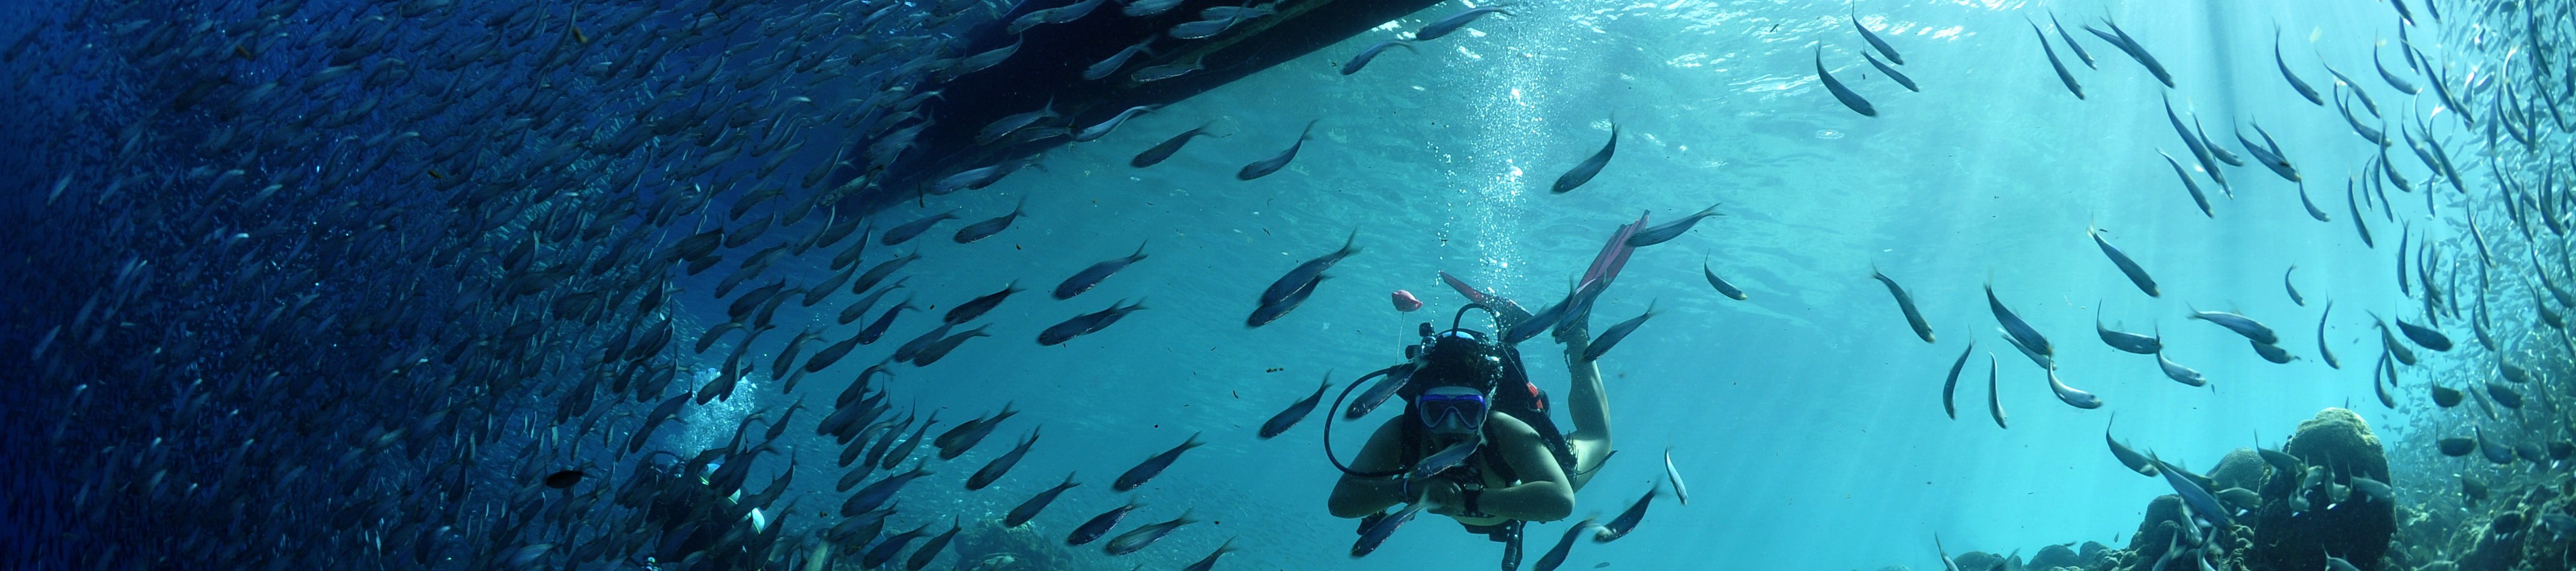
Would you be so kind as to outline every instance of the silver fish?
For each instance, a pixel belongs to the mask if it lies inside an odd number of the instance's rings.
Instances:
[[[971,243],[991,236],[1009,227],[1018,217],[1022,217],[1027,195],[1023,195],[1015,209],[1004,215],[971,224],[961,228],[953,235],[953,242],[961,244]]]
[[[1312,279],[1305,282],[1279,301],[1260,305],[1246,319],[1246,328],[1256,328],[1277,320],[1292,311],[1310,297],[1322,281],[1332,276],[1324,274],[1318,274]]]
[[[2253,128],[2265,139],[2265,144],[2259,146],[2247,139],[2239,132],[2236,136],[2241,144],[2262,164],[2277,175],[2291,182],[2301,182],[2301,177],[2296,168],[2281,153],[2275,140],[2257,124],[2252,124]]]
[[[1131,80],[1137,83],[1147,83],[1175,78],[1194,72],[1204,70],[1203,60],[1194,60],[1189,62],[1159,65],[1142,68],[1131,74]]]
[[[1858,22],[1855,13],[1850,19],[1855,28],[1872,47],[1879,53],[1883,55],[1890,61],[1900,65],[1905,64],[1900,54],[1880,37]]]
[[[1087,67],[1082,75],[1084,80],[1098,80],[1109,76],[1125,66],[1128,60],[1138,53],[1152,54],[1147,48],[1154,38],[1149,36],[1146,40],[1129,46],[1108,58],[1106,58]],[[1131,7],[1142,2],[1130,3]]]
[[[1066,540],[1066,545],[1081,545],[1096,540],[1107,533],[1129,513],[1144,506],[1137,500],[1131,497],[1128,503],[1095,516],[1079,526],[1069,534]]]
[[[1273,305],[1280,302],[1343,259],[1360,252],[1360,248],[1355,246],[1356,232],[1355,227],[1346,237],[1345,244],[1334,251],[1302,263],[1276,280],[1261,293],[1258,305]]]
[[[2438,330],[2405,322],[2402,317],[2392,319],[2404,336],[2418,345],[2434,351],[2447,352],[2454,346],[2452,341]]]
[[[1363,557],[1373,552],[1389,538],[1395,530],[1416,517],[1428,504],[1416,502],[1391,515],[1379,516],[1376,522],[1366,528],[1350,550],[1353,558]]]
[[[1052,107],[1052,99],[1039,110],[1015,114],[998,119],[980,130],[975,140],[977,144],[989,144],[1007,135],[1042,121],[1060,117]]]
[[[2279,340],[2276,334],[2268,327],[2254,320],[2235,313],[2225,312],[2210,312],[2193,309],[2190,318],[2204,320],[2226,328],[2258,343],[2267,344],[2277,344]]]
[[[2412,96],[2420,94],[2421,88],[2402,78],[2398,77],[2387,69],[2379,56],[2378,50],[2373,49],[2373,64],[2386,83],[2401,93]]]
[[[2117,460],[2130,469],[2146,476],[2152,477],[2157,475],[2158,470],[2155,466],[2145,455],[2141,454],[2121,443],[2112,437],[2109,426],[2117,421],[2115,411],[2110,423],[2106,423],[2105,436],[2105,441]]]
[[[1239,13],[1222,18],[1192,21],[1176,25],[1169,29],[1168,36],[1178,39],[1202,39],[1220,34],[1247,19],[1249,13]]]
[[[1585,532],[1593,530],[1595,518],[1587,517],[1567,530],[1558,543],[1540,558],[1533,566],[1533,571],[1553,571],[1563,563],[1576,539]]]
[[[1687,490],[1683,480],[1680,476],[1672,461],[1669,446],[1664,453],[1664,461],[1667,480],[1671,483],[1675,490],[1676,500],[1683,505],[1687,505]]]
[[[1121,475],[1113,481],[1112,489],[1121,492],[1131,490],[1145,483],[1165,469],[1183,453],[1190,449],[1203,445],[1198,439],[1199,434],[1195,433],[1181,444],[1149,458]]]
[[[1450,445],[1435,453],[1420,460],[1410,472],[1410,477],[1418,480],[1431,477],[1458,465],[1478,451],[1482,444],[1481,439],[1471,438]]]
[[[1915,306],[1911,297],[1899,284],[1882,273],[1873,265],[1871,277],[1885,285],[1898,304],[1909,325],[1919,338],[1928,343],[1934,343],[1935,334]]]
[[[1999,366],[1992,354],[1989,353],[1990,366],[1989,377],[1989,403],[1990,413],[1999,428],[2008,428],[2006,421],[2006,414],[2000,403],[2000,397],[1997,383],[1999,370]]]
[[[2277,66],[2288,83],[2304,98],[2319,106],[2323,106],[2325,102],[2318,92],[2292,72],[2287,66],[2281,54],[2280,45],[2280,31],[2276,26],[2275,49],[2275,57]]]
[[[1196,137],[1206,135],[1207,124],[1203,124],[1173,136],[1140,153],[1131,159],[1130,166],[1137,168],[1145,168],[1162,162],[1177,152],[1190,140]]]
[[[1345,419],[1355,419],[1364,416],[1386,402],[1408,383],[1414,366],[1408,363],[1392,366],[1367,375],[1355,382],[1364,382],[1369,378],[1384,376],[1379,382],[1363,392],[1346,407],[1344,414]]]
[[[1258,434],[1259,438],[1268,439],[1283,433],[1307,417],[1319,403],[1321,398],[1332,385],[1327,371],[1325,380],[1317,390],[1309,396],[1293,403],[1264,423]]]
[[[1095,125],[1081,129],[1072,136],[1073,141],[1086,142],[1101,138],[1120,125],[1138,115],[1158,109],[1161,105],[1143,105],[1127,109],[1107,120]]]
[[[2195,134],[2209,150],[2216,159],[2230,166],[2245,166],[2242,158],[2227,150],[2216,141],[2212,140],[2206,133],[2205,126],[2195,114],[2193,125]]]
[[[2001,325],[2009,340],[2028,351],[2040,356],[2053,356],[2053,349],[2048,340],[2006,306],[1995,296],[1989,282],[1984,288],[1991,312]]]
[[[1703,270],[1704,278],[1715,290],[1728,298],[1741,301],[1748,299],[1747,295],[1737,287],[1715,275],[1709,267],[1704,257]]]
[[[1183,0],[1133,0],[1122,6],[1122,13],[1127,16],[1134,17],[1145,17],[1158,15],[1180,5]]]
[[[1725,216],[1716,210],[1721,204],[1714,204],[1704,209],[1671,222],[1660,224],[1640,230],[1630,235],[1624,242],[1625,247],[1640,248],[1666,242],[1687,232],[1703,219],[1715,216]]]
[[[1611,125],[1611,133],[1608,142],[1588,158],[1561,175],[1552,185],[1551,192],[1561,194],[1572,190],[1587,182],[1598,174],[1615,153],[1616,145],[1619,135],[1618,125],[1613,121]]]
[[[2285,271],[2283,279],[2285,288],[2289,296],[2297,305],[2304,306],[2304,298],[2298,291],[2295,286],[2294,282],[2290,279],[2297,266],[2293,264]]]
[[[1851,90],[1831,75],[1821,62],[1821,46],[1818,46],[1815,59],[1816,69],[1819,80],[1838,101],[1860,115],[1874,117],[1877,113],[1873,106],[1864,98]]]
[[[1063,343],[1075,337],[1100,331],[1132,312],[1146,308],[1141,301],[1131,304],[1120,305],[1125,301],[1121,301],[1102,311],[1079,315],[1050,327],[1040,333],[1036,341],[1042,346],[1050,346]]]
[[[2055,15],[2053,9],[2049,11],[2052,22],[2052,27],[2058,34],[2063,41],[2085,66],[2091,69],[2098,69],[2095,60],[2076,40],[2065,28]]]
[[[1009,27],[1009,33],[1016,35],[1034,26],[1041,25],[1066,23],[1082,19],[1105,0],[1085,0],[1077,3],[1059,7],[1033,11],[1013,21]]]
[[[2297,358],[2278,345],[2248,341],[2259,355],[2267,361],[2277,364],[2286,364]]]
[[[1003,520],[1005,527],[1016,527],[1032,519],[1058,496],[1068,489],[1079,485],[1074,474],[1069,473],[1062,483],[1040,492],[1012,509]]]
[[[1942,392],[1945,414],[1952,419],[1956,418],[1954,399],[1957,380],[1969,356],[1973,353],[1974,345],[1973,340],[1955,361],[1946,378]]]
[[[1921,92],[1916,83],[1904,74],[1871,56],[1869,52],[1863,51],[1864,59],[1883,74],[1895,81],[1905,88],[1912,92]]]
[[[947,195],[958,190],[979,190],[995,183],[1002,183],[1002,177],[1006,177],[1012,172],[1018,172],[1029,165],[1028,159],[1012,159],[1012,162],[1002,162],[1002,165],[987,165],[987,167],[972,167],[947,177],[940,177],[937,183],[930,183],[930,195]]]
[[[2152,298],[2160,295],[2155,280],[2138,264],[2121,250],[2109,244],[2100,235],[2097,229],[2088,225],[2087,234],[2098,247],[2135,286]]]
[[[2342,116],[2347,122],[2349,127],[2366,140],[2385,148],[2389,143],[2383,132],[2363,124],[2351,114],[2349,106],[2344,104],[2343,99],[2339,96],[2342,90],[2338,88],[2337,106]],[[2354,93],[2360,93],[2356,89]]]
[[[989,462],[970,477],[965,484],[967,490],[979,490],[996,481],[1018,462],[1030,449],[1039,436],[1039,428],[1032,428],[1028,437],[1022,440],[1018,446],[1001,456]]]
[[[1660,493],[1660,488],[1650,483],[1650,490],[1638,499],[1607,524],[1600,526],[1593,536],[1594,543],[1607,543],[1623,537],[1634,530],[1635,526],[1640,523],[1652,501]]]
[[[2092,409],[2101,407],[2103,403],[2100,398],[2090,393],[2076,389],[2061,382],[2053,369],[2048,369],[2047,378],[2053,392],[2062,402],[2080,409]]]
[[[2189,386],[2198,387],[2206,386],[2208,382],[2202,374],[2194,370],[2172,361],[2158,352],[2156,355],[2160,369],[2169,378]]]
[[[1500,13],[1507,15],[1516,15],[1502,8],[1488,6],[1465,10],[1426,25],[1414,33],[1414,41],[1429,41],[1445,36],[1487,14]]]
[[[1234,539],[1230,537],[1225,543],[1202,559],[1184,568],[1183,571],[1210,571],[1220,556],[1235,550],[1232,546]]]
[[[2030,22],[2031,27],[2043,46],[2044,52],[2051,64],[2063,86],[2080,100],[2086,98],[2081,86],[2057,55],[2044,34],[2037,27],[2035,22]],[[2072,38],[2067,36],[2066,40],[2069,46],[2076,46]],[[2088,66],[2092,65],[2088,55],[2085,61]],[[2077,53],[2082,54],[2081,47],[2076,47]],[[2060,32],[2064,33],[2061,27]]]
[[[2160,337],[2106,329],[2101,323],[2099,309],[2097,306],[2097,334],[2105,344],[2122,351],[2137,354],[2157,354],[2162,348]]]
[[[2376,117],[2380,115],[2380,111],[2374,100],[2370,98],[2365,90],[2361,88],[2358,82],[2342,74],[2329,64],[2323,65],[2336,80],[2335,86],[2349,88],[2356,98],[2362,102],[2365,108],[2372,116]]]
[[[1355,55],[1343,64],[1339,69],[1341,75],[1351,75],[1357,73],[1387,48],[1400,46],[1412,51],[1419,52],[1413,46],[1413,42],[1404,40],[1390,39],[1375,44]]]
[[[879,243],[886,246],[898,245],[908,241],[927,231],[930,227],[942,221],[958,218],[957,211],[953,209],[911,221],[891,229],[886,233],[880,236]]]
[[[2214,218],[2214,213],[2208,200],[2187,169],[2169,154],[2160,150],[2159,154],[2167,161],[2184,185],[2190,196],[2199,209],[2208,217]]]
[[[843,504],[841,513],[845,518],[873,510],[882,505],[904,486],[914,480],[932,473],[925,468],[926,459],[916,463],[915,468],[905,473],[893,475],[868,486],[853,495]]]
[[[1063,281],[1053,290],[1052,295],[1059,300],[1069,299],[1094,287],[1101,281],[1130,265],[1145,258],[1144,243],[1141,243],[1134,253],[1124,257],[1101,261],[1092,265]]]
[[[2211,178],[2213,182],[2232,195],[2223,173],[2205,141],[2195,132],[2183,123],[2171,106],[2168,97],[2164,101],[2164,109],[2171,127],[2186,144],[2205,174]]]
[[[1269,175],[1283,168],[1294,158],[1310,135],[1312,128],[1319,120],[1309,120],[1296,142],[1286,149],[1272,157],[1248,164],[1240,169],[1236,176],[1238,180],[1249,181]]]
[[[989,68],[1011,57],[1023,44],[1023,40],[1017,37],[1014,31],[1015,37],[1013,43],[1007,46],[963,58],[942,73],[950,77],[962,76]]]
[[[2154,56],[2115,23],[2105,20],[2105,24],[2112,28],[2113,32],[2105,33],[2087,26],[2084,29],[2113,44],[2138,62],[2168,88],[2175,87],[2172,77]]]
[[[1583,354],[1583,360],[1587,362],[1596,360],[1603,355],[1655,314],[1653,304],[1650,300],[1650,306],[1641,315],[1618,323],[1606,329],[1588,344]]]
[[[2232,525],[2232,519],[2215,497],[2208,490],[2192,480],[2185,477],[2183,472],[2162,461],[2150,452],[2150,459],[2168,483],[2194,512],[2222,526]]]
[[[1183,514],[1171,520],[1144,525],[1116,537],[1104,545],[1103,552],[1113,556],[1131,554],[1148,546],[1166,536],[1177,528],[1197,521],[1190,518],[1190,512],[1186,509]]]

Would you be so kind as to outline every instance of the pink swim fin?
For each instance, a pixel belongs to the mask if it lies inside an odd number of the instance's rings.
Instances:
[[[1634,223],[1620,227],[1592,262],[1577,289],[1605,289],[1610,281],[1614,280],[1635,249],[1625,245],[1629,237],[1648,225],[1647,214],[1641,213],[1640,218]]]

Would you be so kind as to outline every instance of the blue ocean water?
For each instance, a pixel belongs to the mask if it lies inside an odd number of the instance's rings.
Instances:
[[[255,33],[190,31],[189,21],[254,22],[255,3],[145,3],[105,18],[92,3],[33,2],[10,11],[15,107],[49,130],[7,135],[33,152],[12,162],[16,306],[8,336],[34,389],[10,398],[20,470],[16,521],[74,531],[19,539],[29,566],[173,568],[294,561],[432,568],[688,568],[632,554],[582,559],[575,546],[644,528],[633,509],[571,499],[593,485],[615,496],[651,456],[623,449],[640,428],[651,449],[686,459],[790,417],[787,434],[748,458],[747,496],[793,469],[794,481],[758,526],[783,526],[767,566],[799,569],[818,548],[856,569],[859,547],[829,548],[842,446],[809,430],[854,377],[883,392],[889,414],[941,418],[929,435],[1007,406],[1021,411],[986,440],[900,491],[884,533],[992,520],[1072,473],[1079,482],[1011,540],[971,525],[938,568],[1182,568],[1231,542],[1217,569],[1456,569],[1494,566],[1501,547],[1433,514],[1407,524],[1372,555],[1350,557],[1356,523],[1323,510],[1339,474],[1322,455],[1328,399],[1361,374],[1401,362],[1420,322],[1446,323],[1466,300],[1439,280],[1442,270],[1536,309],[1564,296],[1621,224],[1671,221],[1715,204],[1720,214],[1670,242],[1639,248],[1594,307],[1593,331],[1652,309],[1655,316],[1599,361],[1617,453],[1577,495],[1572,519],[1529,526],[1531,560],[1586,514],[1608,519],[1677,472],[1692,501],[1658,498],[1633,533],[1613,543],[1577,542],[1565,565],[1633,569],[1943,569],[1934,547],[2005,554],[2088,540],[2124,550],[2154,498],[2177,491],[2105,455],[2101,433],[2200,473],[2239,447],[2281,448],[2298,423],[2331,406],[2357,411],[2388,449],[2398,503],[2415,513],[2460,511],[2455,474],[2495,469],[2428,451],[2477,416],[2430,403],[2423,387],[2494,380],[2497,353],[2470,341],[2471,303],[2487,299],[2504,352],[2548,378],[2524,392],[2553,412],[2571,344],[2532,318],[2533,276],[2562,275],[2563,240],[2513,210],[2565,199],[2567,137],[2538,98],[2564,70],[2565,7],[2415,2],[2411,24],[2384,2],[1528,2],[1342,75],[1350,56],[1470,6],[1446,1],[1137,117],[1100,140],[1056,146],[987,188],[846,206],[777,227],[698,274],[661,254],[690,234],[786,214],[819,189],[795,180],[876,140],[837,121],[885,91],[883,70],[967,52],[957,41],[1010,7],[977,3],[628,3],[410,2],[381,6],[314,1]],[[827,282],[839,245],[800,249],[728,288],[740,260],[860,214],[870,233],[950,210],[960,215],[899,246],[869,242],[855,269],[917,253],[879,308],[913,302],[882,337],[786,391],[770,365],[801,330],[803,356],[856,334],[873,319],[835,320],[855,291],[782,308],[744,354],[741,386],[653,431],[636,421],[673,392],[558,408],[624,371],[593,356],[668,318],[680,392],[711,384],[743,333],[688,351],[746,290]],[[388,109],[353,119],[191,117],[225,112],[168,103],[190,61],[136,55],[158,42],[264,60],[211,88],[228,101],[273,78],[295,91],[366,17],[432,18],[438,25],[365,27],[414,61],[391,73],[370,53],[350,86],[305,89]],[[561,210],[617,227],[607,238],[535,239],[536,268],[583,264],[631,234],[640,253],[615,271],[670,294],[660,313],[612,301],[587,320],[551,300],[493,294],[526,284],[508,260]],[[487,28],[542,62],[563,45],[652,46],[703,13],[754,20],[613,82],[583,78],[620,52],[586,53],[527,77],[441,70],[437,57],[483,48],[464,29]],[[2454,313],[2435,318],[2460,347],[2404,368],[2399,407],[2377,402],[2375,316],[2425,324],[2424,251]],[[81,343],[100,289],[120,293],[141,259],[159,288],[108,303],[156,307],[125,330],[190,330],[229,351],[118,369],[105,363],[174,342],[137,333]],[[900,13],[821,72],[764,68],[802,23],[864,8]],[[2207,177],[2163,115],[2167,105],[2228,149],[2258,124],[2305,176],[2293,183],[2255,165],[2223,168],[2228,191]],[[981,329],[937,363],[859,375],[961,302],[1008,287],[1027,288],[956,330]],[[2356,136],[2328,65],[2374,96],[2387,135],[2436,141],[2463,174],[2465,194],[2411,153]],[[1998,330],[1985,288],[2055,343],[2056,377],[2104,400],[2097,410],[2066,406]],[[1119,531],[1187,514],[1198,521],[1130,556],[1059,540],[1093,514],[1140,501]],[[1244,325],[1263,287],[1347,239],[1356,247],[1294,312],[1259,328]],[[607,141],[631,120],[693,105],[700,117],[627,156],[555,141],[559,123]],[[310,467],[319,485],[268,472],[254,497],[137,483],[152,465],[213,489],[239,486],[223,465],[255,459]],[[2184,386],[2087,332],[2093,324],[2162,336],[2164,356],[2207,375],[2209,387]],[[2173,88],[2093,33],[2070,29],[2099,67],[2082,66],[2049,22],[2116,23],[2171,71]],[[2195,311],[2237,312],[2272,326],[2295,361],[2274,365]],[[132,232],[134,225],[189,228],[200,211],[253,240],[310,231],[316,239],[240,251],[139,241],[222,242],[227,232]],[[677,175],[734,136],[762,143],[809,112],[797,147],[711,162],[711,177]],[[1047,327],[1125,299],[1148,308],[1056,347],[1031,342]],[[648,21],[641,29],[567,43],[547,19],[591,10]],[[1534,382],[1562,403],[1569,377],[1561,351],[1544,336],[1521,345]],[[311,507],[147,523],[150,510],[246,499]],[[1046,295],[1065,276],[1141,248],[1147,257],[1069,301]],[[1112,492],[1111,477],[1191,438],[1206,442],[1134,492]],[[1334,383],[1322,411],[1275,439],[1254,431],[1323,380]],[[2393,73],[2464,92],[2479,122],[2464,121],[2431,89],[2406,97],[2374,75],[2374,55]],[[548,312],[585,327],[505,353],[503,327]],[[385,308],[422,332],[339,347],[328,340]],[[1901,51],[1914,93],[1870,67],[1856,22]],[[1008,474],[979,492],[959,484],[1034,429],[1043,436]],[[1596,179],[1561,195],[1548,185],[1614,135],[1618,152]],[[2161,296],[2143,295],[2086,235],[2094,229],[2155,276]],[[263,416],[262,404],[348,390],[346,412]],[[1139,150],[1203,124],[1211,135],[1151,168],[1128,166]],[[1917,340],[1873,270],[1904,284],[1938,341]],[[221,421],[150,422],[209,392],[232,408]],[[315,527],[281,548],[246,546],[215,530]],[[699,99],[687,76],[718,60],[709,89],[767,70],[785,76]],[[1312,120],[1311,135],[1279,173],[1245,182],[1236,171],[1288,147]],[[1345,459],[1398,406],[1333,427]],[[1818,81],[1817,62],[1875,106],[1875,117],[1852,113]],[[1026,214],[989,239],[956,244],[956,228],[1019,208]],[[257,316],[302,296],[334,310],[278,327]],[[269,181],[320,198],[236,212]],[[2554,442],[2566,439],[2553,419],[2485,422]],[[2412,569],[2461,554],[2435,547],[2363,568]],[[2213,203],[2204,216],[2158,152],[2174,156]],[[414,422],[443,436],[370,447],[364,442]],[[561,468],[590,478],[561,495],[528,483]],[[2526,462],[2493,480],[2560,478],[2557,461]],[[589,98],[528,95],[564,85],[631,82]],[[155,151],[117,153],[128,125],[152,126]],[[1965,350],[1954,419],[1942,410],[1944,374]],[[2370,197],[2384,157],[2414,188]],[[185,142],[239,136],[251,150],[185,154]],[[2316,106],[2289,87],[2271,54],[2281,61],[2329,100]],[[2039,42],[2047,41],[2083,88],[2081,99],[2061,85]],[[2009,429],[1987,418],[1989,354]],[[784,186],[785,197],[728,214],[756,186]],[[446,143],[480,137],[480,159],[437,158]],[[482,184],[515,208],[456,205]],[[2537,141],[2498,138],[2500,106]],[[1701,267],[1743,288],[1741,302],[1713,291]],[[632,167],[655,173],[623,188],[598,183]],[[668,222],[650,212],[714,187]],[[2443,79],[2399,67],[2417,49]],[[351,179],[332,174],[378,152],[385,158]],[[453,246],[471,270],[426,261]],[[115,539],[136,529],[166,533],[169,543]],[[445,372],[383,376],[381,362]],[[1426,305],[1405,313],[1389,300],[1400,289]]]

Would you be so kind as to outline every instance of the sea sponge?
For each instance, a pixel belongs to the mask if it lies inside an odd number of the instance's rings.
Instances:
[[[2324,558],[2328,553],[2346,559],[2364,571],[2378,571],[2396,528],[2394,504],[2355,492],[2338,504],[2324,489],[2336,485],[2349,485],[2352,477],[2365,477],[2388,483],[2390,476],[2382,444],[2360,416],[2343,408],[2328,408],[2300,424],[2283,451],[2307,465],[2327,468],[2326,485],[2301,490],[2301,474],[2278,474],[2264,482],[2259,491],[2266,500],[2256,512],[2252,523],[2260,558],[2273,569],[2324,569]],[[2307,511],[2295,511],[2294,502],[2276,501],[2296,494],[2305,496]]]
[[[2181,500],[2178,496],[2167,494],[2152,499],[2145,511],[2145,515],[2138,529],[2132,534],[2127,551],[2129,555],[2127,568],[2142,571],[2151,569],[2173,542],[2173,536],[2182,530]]]
[[[2253,449],[2246,448],[2237,448],[2226,454],[2218,464],[2208,475],[2215,484],[2211,491],[2215,492],[2230,488],[2244,488],[2250,490],[2260,487],[2269,472],[2270,468]]]

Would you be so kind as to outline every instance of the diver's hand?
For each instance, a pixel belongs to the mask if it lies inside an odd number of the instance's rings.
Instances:
[[[1430,505],[1425,511],[1442,515],[1458,515],[1464,513],[1462,486],[1445,478],[1436,478],[1420,485],[1423,489],[1422,502]]]

